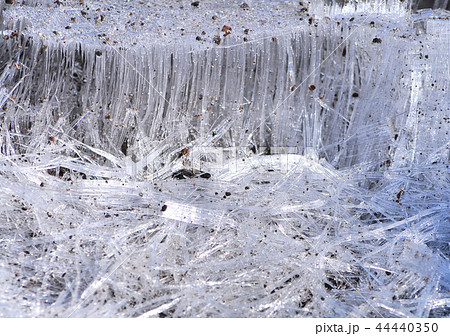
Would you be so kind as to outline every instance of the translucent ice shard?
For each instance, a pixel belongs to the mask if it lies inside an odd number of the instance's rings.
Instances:
[[[450,15],[442,1],[434,1],[434,9],[418,10],[423,4],[392,0],[354,1],[229,1],[221,3],[204,0],[194,6],[191,1],[60,1],[14,1],[13,5],[0,4],[0,231],[0,312],[1,316],[258,317],[423,317],[448,315],[450,279],[449,260],[449,73]]]

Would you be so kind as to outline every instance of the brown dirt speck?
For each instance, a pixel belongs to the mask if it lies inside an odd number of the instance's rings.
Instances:
[[[221,38],[217,35],[213,38],[213,42],[217,44],[218,45],[220,45],[221,41]]]
[[[230,26],[226,25],[225,24],[222,28],[222,32],[226,32],[225,33],[232,30],[232,28]]]

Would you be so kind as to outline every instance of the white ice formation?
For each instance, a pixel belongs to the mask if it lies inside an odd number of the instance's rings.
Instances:
[[[443,9],[413,11],[407,0],[346,1],[343,5],[311,1],[226,0],[172,1],[22,1],[0,6],[0,316],[93,317],[441,317],[450,314],[449,221],[450,13]]]

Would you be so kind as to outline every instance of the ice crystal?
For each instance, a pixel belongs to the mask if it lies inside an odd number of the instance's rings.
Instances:
[[[448,315],[450,302],[449,237],[449,130],[450,16],[445,2],[434,1],[437,9],[417,10],[418,5],[400,1],[276,1],[201,1],[194,7],[190,1],[66,1],[17,1],[0,9],[0,312],[1,316],[202,317],[436,317]]]

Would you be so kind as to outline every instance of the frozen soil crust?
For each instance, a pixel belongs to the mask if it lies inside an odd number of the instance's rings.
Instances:
[[[0,312],[1,316],[202,317],[443,317],[449,314],[449,109],[449,13],[442,10],[409,13],[406,3],[371,1],[343,7],[283,1],[203,1],[196,6],[190,1],[83,1],[17,2],[3,7],[0,46]]]

